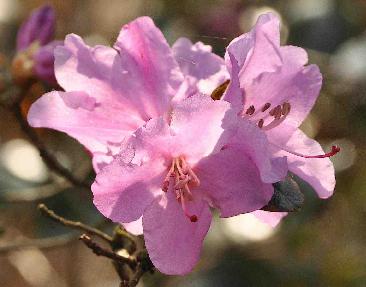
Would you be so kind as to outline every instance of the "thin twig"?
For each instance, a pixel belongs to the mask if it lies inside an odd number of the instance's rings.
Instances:
[[[135,268],[136,264],[136,260],[134,259],[121,256],[111,251],[105,249],[92,240],[88,235],[84,234],[82,235],[81,235],[79,239],[89,248],[98,256],[103,256],[111,259],[119,263],[128,264],[131,268]]]
[[[59,223],[60,223],[65,226],[80,230],[85,232],[99,237],[104,240],[110,244],[113,240],[112,237],[105,233],[101,231],[100,230],[87,225],[81,222],[72,221],[64,218],[58,215],[52,210],[51,210],[44,204],[40,204],[39,203],[38,208],[42,213],[42,214]]]
[[[28,123],[23,116],[21,110],[19,103],[13,105],[11,110],[19,123],[22,130],[28,137],[37,148],[39,151],[42,158],[48,167],[55,172],[69,181],[76,186],[83,187],[88,189],[90,188],[90,184],[86,182],[82,181],[77,178],[67,169],[61,165],[58,161],[48,150],[32,127],[30,127]]]
[[[145,272],[142,267],[141,264],[142,263],[139,263],[136,269],[137,269],[137,270],[129,282],[128,287],[133,287],[137,286],[138,283]]]

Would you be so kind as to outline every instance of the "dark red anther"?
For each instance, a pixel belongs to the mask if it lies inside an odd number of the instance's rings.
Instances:
[[[260,119],[258,123],[258,127],[261,128],[262,128],[264,124],[264,120],[262,119]]]
[[[282,109],[282,115],[288,115],[290,113],[291,107],[290,103],[286,102],[284,104],[283,102]]]
[[[164,181],[163,184],[162,189],[164,192],[168,192],[169,186],[170,185],[169,181]]]
[[[246,114],[249,115],[253,115],[255,111],[255,107],[252,105],[246,110]]]
[[[191,222],[197,222],[198,221],[198,217],[195,215],[191,215],[193,216],[189,216],[191,217],[189,218]]]
[[[282,109],[280,105],[277,105],[276,107],[272,109],[269,113],[271,116],[275,116],[279,114],[280,115],[281,115]]]
[[[270,108],[271,104],[272,103],[267,103],[262,107],[261,112],[265,112],[266,110]]]

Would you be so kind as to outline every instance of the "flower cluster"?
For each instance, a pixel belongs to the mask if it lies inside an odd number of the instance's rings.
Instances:
[[[162,272],[168,274],[184,274],[191,271],[198,260],[203,240],[209,229],[212,218],[211,208],[217,209],[223,218],[251,212],[271,224],[276,224],[284,214],[260,211],[272,198],[274,191],[273,184],[283,180],[290,171],[311,184],[321,199],[332,195],[335,184],[334,169],[329,157],[340,150],[335,146],[330,153],[325,153],[317,142],[309,138],[298,128],[313,106],[321,88],[322,78],[316,65],[307,65],[307,54],[303,49],[291,46],[280,46],[279,21],[272,13],[260,16],[252,31],[233,40],[229,45],[224,59],[212,53],[211,47],[199,42],[194,44],[182,37],[171,47],[149,17],[141,17],[124,26],[113,48],[102,46],[88,47],[78,35],[67,35],[63,45],[55,48],[55,75],[58,83],[64,90],[47,93],[30,107],[28,122],[34,127],[46,127],[62,131],[77,139],[93,154],[93,165],[97,174],[92,190],[96,206],[103,215],[122,225],[133,234],[144,234],[146,246],[153,264]],[[214,100],[209,96],[220,87],[223,92],[222,99]]]

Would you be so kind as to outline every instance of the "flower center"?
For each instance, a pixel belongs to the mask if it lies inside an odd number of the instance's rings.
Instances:
[[[196,222],[198,219],[198,216],[189,214],[186,204],[187,201],[192,201],[193,197],[192,193],[188,185],[199,186],[200,182],[197,176],[190,167],[185,160],[184,157],[180,156],[172,159],[171,166],[163,182],[162,189],[164,192],[168,192],[171,186],[176,194],[176,199],[180,202],[184,213],[190,220],[192,222]]]
[[[278,105],[271,109],[271,103],[265,103],[261,109],[257,109],[252,105],[240,114],[244,117],[256,118],[257,123],[258,127],[264,130],[269,130],[274,128],[281,124],[286,118],[290,112],[291,106],[289,102],[285,102],[281,105]],[[264,117],[269,115],[272,120],[265,125]]]

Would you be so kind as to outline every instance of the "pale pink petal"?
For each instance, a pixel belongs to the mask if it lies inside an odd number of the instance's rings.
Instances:
[[[173,192],[169,192],[162,197],[160,201],[156,200],[145,210],[143,217],[143,226],[145,242],[150,258],[157,269],[163,273],[182,275],[190,272],[199,259],[203,240],[207,233],[211,222],[212,217],[208,206],[205,202],[201,201],[188,202],[188,208],[190,212],[198,217],[198,222],[191,222],[184,214],[181,206],[176,199]]]
[[[272,184],[263,183],[258,170],[255,164],[245,152],[239,148],[234,148],[228,147],[218,153],[211,155],[200,161],[194,169],[201,182],[200,186],[193,191],[196,192],[203,192],[209,197],[214,206],[220,210],[221,217],[229,217],[244,213],[251,212],[261,208],[269,202],[273,194],[274,190]]]
[[[126,230],[130,233],[137,236],[140,235],[144,234],[143,233],[142,217],[141,216],[138,220],[127,223],[121,223]]]
[[[144,123],[141,119],[132,117],[124,111],[120,110],[106,102],[99,102],[95,97],[91,96],[84,92],[58,92],[54,91],[44,95],[31,106],[28,116],[28,120],[31,126],[36,127],[43,127],[50,128],[65,132],[79,141],[92,152],[108,152],[107,147],[112,143],[120,142],[140,125]],[[113,114],[113,119],[110,118]]]
[[[288,168],[287,169],[286,158],[283,156],[273,156],[272,152],[269,148],[269,142],[265,133],[254,124],[246,119],[237,118],[237,128],[227,128],[228,139],[225,135],[221,138],[226,142],[226,146],[234,146],[238,147],[243,151],[237,156],[249,156],[259,170],[260,176],[263,182],[268,183],[274,183],[283,180],[287,174]]]
[[[335,172],[333,164],[329,158],[305,158],[294,155],[285,151],[277,151],[277,155],[287,156],[287,159],[289,170],[311,185],[315,190],[320,198],[328,198],[333,194],[335,186]],[[277,134],[272,136],[271,142],[278,148],[281,148],[289,151],[307,155],[320,155],[325,153],[319,143],[308,137],[299,129],[291,135],[290,139],[287,142],[283,143],[283,139],[287,139],[288,133],[282,129]]]
[[[144,165],[139,166],[131,163],[127,163],[122,159],[117,156],[111,163],[103,168],[98,174],[91,188],[94,196],[94,204],[102,214],[116,222],[130,222],[139,219],[142,215],[146,207],[153,201],[155,197],[161,193],[161,185],[165,176],[165,167],[163,162],[156,160],[153,162],[149,162]]]
[[[135,150],[130,144],[130,136],[126,136],[121,142],[116,143],[108,142],[107,152],[96,152],[92,153],[93,156],[92,161],[93,167],[95,172],[97,173],[107,165],[113,161],[114,157],[118,155],[120,159],[127,163],[131,162],[135,156]]]
[[[162,156],[169,158],[184,156],[189,164],[193,165],[203,157],[211,153],[216,147],[218,141],[224,131],[222,126],[222,122],[229,108],[229,103],[222,101],[213,101],[210,97],[202,95],[196,95],[189,98],[174,103],[168,119],[161,117],[150,120],[147,124],[136,131],[135,136],[133,140],[136,147],[136,156],[133,162],[138,163],[140,159],[149,158],[151,159],[157,156]]]
[[[261,210],[258,210],[251,213],[260,220],[265,223],[271,226],[272,227],[276,227],[281,221],[288,213],[286,212],[269,212]]]
[[[176,145],[180,147],[176,150],[177,156],[186,155],[188,161],[192,164],[201,158],[211,153],[215,147],[224,130],[222,126],[224,117],[229,109],[229,103],[224,101],[213,101],[210,97],[202,95],[196,95],[177,103],[173,107],[170,126],[174,134]]]
[[[242,107],[244,106],[244,102],[245,98],[244,95],[244,91],[240,87],[239,74],[240,68],[237,61],[233,55],[229,52],[228,51],[228,55],[230,59],[231,63],[231,76],[229,85],[225,93],[224,94],[222,99],[231,103],[234,108],[239,108],[238,112],[241,112]]]
[[[110,47],[102,46],[90,47],[84,43],[81,37],[74,34],[70,34],[65,37],[64,46],[58,46],[55,50],[55,72],[58,83],[67,91],[77,91],[81,90],[90,94],[99,100],[102,99],[108,99],[118,101],[119,96],[111,85],[113,76],[113,73],[117,72],[114,65],[119,57],[119,53]],[[121,66],[118,72],[121,73],[124,71]]]
[[[279,19],[274,14],[268,13],[259,17],[257,22],[253,29],[250,32],[236,38],[230,43],[227,49],[228,52],[225,57],[227,65],[231,72],[231,60],[228,53],[232,54],[236,60],[240,68],[240,72],[239,76],[241,85],[242,88],[249,84],[257,77],[264,72],[274,72],[282,62],[281,55],[279,51],[280,42],[279,25]]]
[[[109,153],[98,152],[93,154],[92,163],[94,171],[97,173],[113,161],[113,156],[108,154]]]
[[[197,82],[198,92],[208,95],[212,94],[212,91],[229,78],[224,59],[213,53],[212,52],[212,47],[201,42],[198,42],[194,44],[187,38],[179,38],[174,44],[172,48],[176,61],[178,62],[181,70],[184,75],[194,78]]]
[[[119,64],[126,72],[118,77],[115,82],[122,94],[137,106],[144,110],[145,114],[152,118],[163,114],[169,107],[170,101],[175,94],[183,80],[179,67],[173,56],[172,51],[160,30],[154,24],[150,17],[140,17],[133,21],[123,27],[114,46],[119,52],[121,60]]]
[[[134,137],[131,137],[129,141],[134,148],[135,155],[133,161],[134,163],[139,165],[149,160],[154,162],[154,159],[163,157],[167,158],[171,157],[172,152],[174,149],[174,138],[171,133],[169,126],[163,117],[160,117],[149,120],[145,125],[140,128],[134,133]]]

